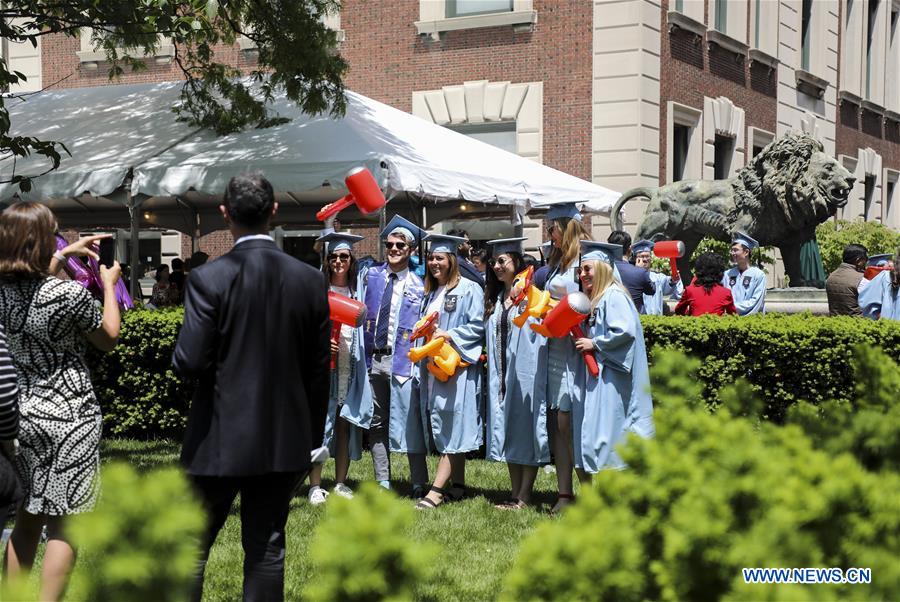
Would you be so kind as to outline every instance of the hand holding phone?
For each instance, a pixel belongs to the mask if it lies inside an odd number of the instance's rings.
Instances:
[[[116,260],[116,244],[114,238],[104,238],[99,241],[99,263],[108,268],[112,268]]]

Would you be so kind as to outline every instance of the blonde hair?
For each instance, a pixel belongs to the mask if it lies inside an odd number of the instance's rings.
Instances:
[[[615,280],[613,269],[607,262],[596,260],[589,260],[582,262],[582,267],[586,266],[591,266],[593,274],[593,283],[590,298],[592,311],[596,310],[596,308],[602,295],[611,287],[616,287],[627,293],[623,287]],[[629,301],[631,299],[630,294],[628,294]]]
[[[580,255],[580,240],[593,240],[592,235],[581,221],[567,218],[553,219],[553,225],[562,232],[561,248],[552,247],[548,263],[558,266],[559,270],[565,270],[576,262]]]
[[[442,253],[449,258],[450,267],[447,284],[447,291],[452,290],[459,283],[460,277],[458,262],[455,253]],[[429,253],[426,257],[426,267],[424,283],[424,289],[426,294],[435,290],[440,286],[437,280],[427,268],[427,257],[433,254]]]

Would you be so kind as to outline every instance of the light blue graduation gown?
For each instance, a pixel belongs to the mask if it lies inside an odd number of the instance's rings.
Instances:
[[[469,366],[457,369],[456,373],[445,382],[435,379],[425,367],[430,358],[423,359],[417,366],[417,377],[413,389],[413,405],[417,401],[423,417],[423,433],[431,432],[437,452],[444,454],[463,453],[478,449],[483,441],[481,409],[479,399],[481,372],[480,358],[484,342],[483,291],[475,282],[462,278],[456,286],[447,292],[439,316],[439,327],[451,336],[451,343],[464,362],[469,362]],[[422,301],[423,315],[434,296],[433,290]],[[423,445],[427,440],[426,434],[422,439]]]
[[[893,289],[890,277],[892,271],[881,271],[863,290],[859,296],[859,304],[864,316],[874,319],[889,319],[900,320],[900,290]]]
[[[758,313],[765,313],[764,308],[766,285],[766,274],[760,268],[750,266],[742,274],[737,267],[733,267],[726,271],[723,277],[722,284],[731,290],[735,306],[739,315],[743,316]]]
[[[648,363],[640,318],[627,292],[616,286],[611,286],[602,295],[593,317],[589,335],[594,343],[596,356],[601,367],[600,375],[595,379],[584,369],[585,395],[573,402],[572,420],[574,465],[590,473],[596,473],[606,467],[623,468],[625,464],[614,449],[629,432],[648,439],[656,433],[653,422]]]
[[[561,338],[545,339],[545,344],[548,348],[547,356],[549,361],[560,362],[564,365],[561,384],[559,391],[555,392],[548,388],[548,399],[549,409],[554,410],[559,409],[561,400],[567,392],[572,402],[581,396],[581,381],[578,377],[578,372],[583,361],[576,349],[572,337],[566,336]],[[550,294],[553,299],[559,300],[569,293],[576,292],[580,289],[575,275],[575,264],[568,269],[560,272],[555,266],[551,270],[545,288]],[[544,382],[547,382],[549,374],[548,367],[542,370]]]
[[[505,348],[506,357],[505,396],[501,399],[501,367],[500,324],[503,314],[502,301],[498,302],[486,325],[488,390],[486,428],[488,440],[486,457],[490,460],[533,466],[549,463],[550,457],[547,423],[546,390],[546,377],[538,377],[539,367],[546,366],[547,347],[543,338],[528,326],[536,321],[530,317],[521,329],[510,323]],[[517,316],[524,307],[524,300],[521,307],[509,310],[508,321]]]
[[[673,286],[670,276],[656,272],[650,272],[650,278],[655,286],[655,293],[652,295],[643,294],[644,305],[641,313],[648,315],[663,315],[663,310],[666,296],[671,295],[672,299],[679,300],[683,294],[684,286],[680,278],[678,278]]]
[[[335,454],[335,444],[334,429],[338,415],[338,398],[340,371],[340,362],[351,362],[347,392],[340,410],[340,417],[351,423],[350,434],[350,456],[352,460],[360,460],[362,450],[360,429],[369,429],[374,410],[374,403],[365,360],[363,338],[363,325],[353,330],[350,347],[351,352],[349,356],[345,354],[338,356],[338,369],[331,370],[329,403],[326,418],[323,445],[328,445],[331,455]]]

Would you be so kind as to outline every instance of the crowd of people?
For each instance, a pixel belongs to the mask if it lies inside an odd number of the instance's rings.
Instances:
[[[524,237],[490,240],[483,250],[471,249],[464,232],[430,234],[398,215],[379,234],[385,261],[357,258],[354,247],[363,237],[325,227],[320,240],[324,263],[320,271],[280,251],[268,233],[278,209],[270,183],[258,174],[232,177],[219,210],[235,240],[233,250],[213,262],[195,264],[187,275],[180,264],[158,269],[153,305],[185,302],[185,316],[172,359],[176,373],[197,380],[180,459],[208,513],[208,524],[193,598],[200,600],[207,553],[240,493],[245,598],[282,599],[286,520],[295,489],[309,477],[308,502],[321,505],[331,494],[353,498],[348,476],[351,461],[360,459],[367,439],[377,481],[384,489],[396,488],[390,453],[406,454],[415,507],[426,513],[467,496],[466,458],[482,449],[486,459],[507,464],[510,494],[495,507],[511,512],[530,506],[538,468],[555,463],[558,496],[551,512],[559,512],[575,501],[574,477],[587,484],[600,470],[625,468],[616,448],[630,435],[654,436],[647,354],[639,315],[667,313],[666,296],[676,301],[675,314],[753,314],[765,311],[765,273],[749,264],[756,240],[736,232],[731,247],[731,269],[714,253],[697,257],[693,282],[685,288],[679,276],[651,271],[654,244],[616,230],[606,242],[594,241],[575,204],[557,204],[547,211],[548,237],[540,262],[523,251]],[[59,599],[76,556],[65,530],[66,517],[92,509],[97,496],[101,415],[84,356],[88,344],[107,351],[116,346],[121,318],[112,287],[121,274],[118,264],[100,269],[106,298],[100,307],[79,283],[53,278],[69,256],[96,256],[93,245],[102,237],[87,237],[56,252],[54,216],[44,204],[14,203],[0,217],[0,503],[18,502],[15,525],[5,553],[4,574],[13,577],[31,569],[43,528],[49,538],[43,562],[41,599]],[[859,315],[899,318],[897,267],[885,270],[861,287],[862,269],[875,258],[849,246],[842,265],[829,280],[829,300],[856,298]],[[539,316],[528,314],[529,292],[521,278],[533,268],[533,285],[561,306],[579,295],[587,301],[578,336],[549,336]],[[345,296],[366,308],[364,321],[332,329],[328,295]],[[321,460],[325,447],[335,459],[335,482],[330,491],[323,486]],[[429,475],[426,458],[429,453],[439,454],[435,475]],[[590,357],[600,366],[596,374],[588,367]]]

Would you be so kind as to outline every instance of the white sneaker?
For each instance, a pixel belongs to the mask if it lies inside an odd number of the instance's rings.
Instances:
[[[325,503],[328,496],[328,492],[322,488],[318,486],[312,486],[309,491],[308,498],[310,503],[315,506]]]
[[[351,489],[343,483],[337,483],[333,489],[333,493],[347,499],[353,499],[354,495]]]

